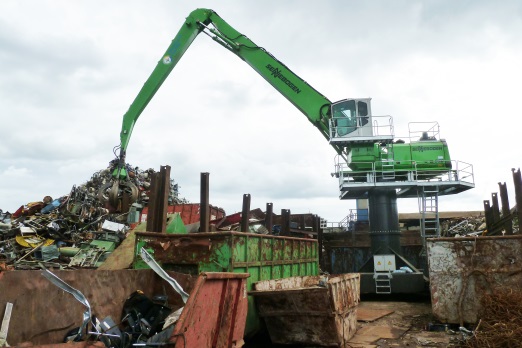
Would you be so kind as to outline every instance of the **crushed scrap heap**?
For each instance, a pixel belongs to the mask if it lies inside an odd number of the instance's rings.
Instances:
[[[136,202],[125,212],[115,210],[107,203],[103,188],[110,180],[114,164],[112,161],[107,168],[94,173],[89,180],[78,186],[74,185],[69,194],[54,199],[48,195],[40,201],[30,202],[20,207],[13,213],[0,211],[0,263],[11,264],[17,269],[30,269],[39,267],[38,263],[47,263],[51,266],[68,267],[97,267],[111,251],[125,238],[129,223],[138,221],[138,210],[148,205],[152,175],[156,172],[152,169],[142,170],[127,164],[131,179],[138,189]],[[179,196],[179,186],[171,178],[168,204],[178,204],[189,203],[186,199]]]

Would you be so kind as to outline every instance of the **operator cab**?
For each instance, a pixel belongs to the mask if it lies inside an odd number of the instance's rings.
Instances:
[[[360,99],[347,99],[336,102],[331,105],[330,134],[330,143],[347,144],[358,142],[369,142],[382,141],[387,142],[393,140],[393,128],[391,116],[372,116],[371,111],[371,98],[364,98]]]

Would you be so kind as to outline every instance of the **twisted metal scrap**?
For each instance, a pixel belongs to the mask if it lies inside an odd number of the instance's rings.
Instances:
[[[475,330],[475,335],[468,341],[466,346],[471,348],[488,347],[520,347],[522,343],[522,289],[496,289],[490,294],[485,294],[481,300],[482,310],[481,314],[482,318]]]

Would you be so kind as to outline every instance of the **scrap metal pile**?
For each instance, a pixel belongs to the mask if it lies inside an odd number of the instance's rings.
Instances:
[[[446,220],[441,222],[441,236],[446,237],[457,237],[462,236],[482,234],[486,228],[485,218],[484,215],[479,215],[462,218],[454,218]]]
[[[507,233],[509,229],[503,226],[497,230],[497,233],[492,234],[487,225],[487,220],[486,216],[479,214],[480,215],[449,219],[441,222],[441,237],[454,237],[477,236],[495,235],[514,234],[518,234],[520,229],[517,216],[505,218],[507,224],[511,225],[510,233]]]
[[[481,298],[482,311],[481,316],[482,318],[474,331],[474,335],[467,343],[467,347],[520,347],[522,340],[522,291],[519,289],[497,289],[490,294],[486,294]]]
[[[40,201],[31,202],[21,206],[13,213],[0,211],[0,268],[19,269],[31,269],[47,266],[63,268],[96,267],[117,247],[126,236],[130,223],[139,222],[139,211],[148,204],[152,176],[156,172],[152,169],[144,170],[127,165],[130,178],[138,189],[137,201],[125,211],[115,209],[108,204],[104,189],[111,180],[112,167],[116,164],[112,161],[108,168],[95,172],[88,181],[78,186],[74,185],[68,194],[55,199],[47,195]],[[178,204],[187,203],[186,199],[179,197],[179,187],[174,181],[170,180],[169,204]]]

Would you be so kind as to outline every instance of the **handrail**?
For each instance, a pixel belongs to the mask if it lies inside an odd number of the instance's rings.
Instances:
[[[384,173],[391,173],[400,174],[402,179],[394,181],[408,181],[429,182],[433,181],[442,182],[464,182],[474,184],[474,177],[473,166],[466,162],[455,160],[451,160],[451,169],[444,168],[438,169],[430,169],[418,168],[418,161],[400,161],[401,164],[410,163],[410,169],[393,169],[393,171],[385,170],[381,169],[377,170],[374,162],[351,162],[350,165],[362,167],[360,166],[372,167],[368,170],[351,170],[347,163],[341,163],[338,161],[335,165],[335,171],[332,175],[339,179],[339,184],[342,185],[348,182],[355,183],[369,183],[376,182],[379,177]],[[396,161],[391,160],[392,164]]]
[[[354,126],[345,126],[347,125],[340,126],[336,125],[336,121],[343,118],[336,118],[334,117],[329,120],[330,140],[338,138],[348,139],[352,138],[356,140],[359,137],[367,137],[367,135],[360,135],[357,131],[368,127],[365,126],[360,127]],[[374,137],[394,137],[394,130],[392,116],[388,115],[381,116],[372,116],[372,133]],[[344,134],[338,130],[346,130],[353,128],[353,130]],[[367,116],[357,116],[358,119],[367,118]]]

